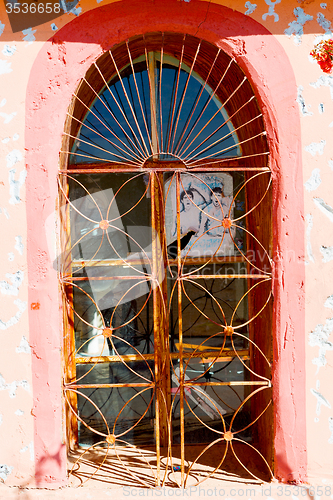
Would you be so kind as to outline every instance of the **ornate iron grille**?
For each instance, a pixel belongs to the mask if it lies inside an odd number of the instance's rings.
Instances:
[[[59,276],[64,299],[65,323],[64,362],[64,394],[67,411],[67,441],[75,459],[71,473],[79,477],[85,465],[95,463],[93,472],[83,472],[80,481],[99,476],[104,469],[113,478],[112,465],[117,464],[118,483],[120,470],[132,484],[185,486],[228,473],[257,480],[272,478],[271,466],[271,268],[270,171],[267,164],[268,152],[261,113],[249,82],[233,59],[208,43],[186,35],[150,34],[127,41],[104,54],[81,81],[69,111],[62,152],[63,167],[59,175],[63,254]]]

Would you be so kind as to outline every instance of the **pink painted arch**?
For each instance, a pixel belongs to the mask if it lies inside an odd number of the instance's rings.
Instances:
[[[183,32],[203,38],[216,45],[235,58],[253,85],[263,113],[270,147],[274,186],[273,200],[274,226],[274,356],[273,391],[275,415],[275,476],[282,481],[304,482],[306,477],[305,382],[304,287],[303,188],[300,147],[300,122],[295,100],[296,86],[294,75],[286,54],[273,35],[257,22],[236,11],[211,3],[208,12],[206,2],[196,0],[186,3],[175,0],[123,0],[90,11],[70,22],[42,47],[32,68],[27,90],[26,113],[27,203],[30,342],[32,346],[33,387],[35,426],[35,447],[36,481],[39,486],[58,486],[66,483],[66,454],[62,437],[61,356],[62,316],[56,271],[53,267],[47,241],[45,223],[55,211],[57,196],[57,177],[59,153],[67,108],[80,79],[92,64],[107,48],[139,33],[161,31]],[[55,230],[55,220],[51,225],[51,232]]]

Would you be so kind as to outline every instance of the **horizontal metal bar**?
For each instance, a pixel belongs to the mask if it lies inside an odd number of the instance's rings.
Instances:
[[[147,259],[142,258],[142,259],[133,260],[129,259],[127,261],[124,257],[124,260],[119,259],[101,260],[98,261],[94,260],[76,260],[71,263],[72,267],[81,267],[83,266],[88,267],[111,266],[123,266],[127,267],[127,263],[132,266],[145,264],[150,265],[152,262]],[[246,262],[243,256],[239,255],[236,256],[196,257],[181,259],[181,262],[189,265],[196,264],[200,265],[206,262],[209,264],[220,263],[231,263]],[[177,266],[177,259],[168,259],[168,264],[172,266]]]
[[[158,172],[169,171],[188,172],[188,167],[181,161],[165,161],[155,159],[157,160],[148,160],[139,166],[124,165],[124,162],[112,162],[112,166],[110,166],[110,162],[88,163],[84,164],[72,165],[67,169],[63,169],[59,170],[59,174],[92,173],[139,172],[137,171],[148,172]],[[236,159],[228,159],[199,160],[202,162],[191,168],[191,171],[264,171],[271,171],[268,166],[257,167],[253,166],[246,166],[247,160],[246,158],[239,157]]]
[[[200,363],[205,364],[215,363],[224,362],[234,359],[234,357],[227,358],[223,357],[219,357],[217,358],[202,358],[200,359]],[[250,356],[240,356],[243,361],[250,360]]]
[[[186,381],[187,382],[183,384],[185,388],[186,387],[205,386],[249,386],[253,385],[260,386],[265,386],[270,387],[271,385],[270,381],[237,381],[215,382],[193,382],[193,383]]]
[[[270,387],[271,383],[268,381],[222,381],[220,382],[187,382],[182,385],[184,387],[193,387],[220,386],[249,386],[253,385],[258,386],[265,386]],[[111,388],[116,387],[120,388],[124,387],[141,387],[154,388],[156,384],[152,383],[145,383],[119,384],[121,383],[115,384],[64,384],[64,390],[76,389],[91,388]]]
[[[235,278],[251,278],[256,279],[261,278],[266,280],[270,280],[272,278],[270,274],[262,274],[264,275],[258,274],[222,274],[222,273],[217,275],[195,274],[191,274],[180,277],[180,279],[184,278],[185,280],[186,278],[193,279],[209,279],[226,278],[230,279]]]
[[[145,387],[149,388],[150,387],[154,389],[155,385],[152,381],[152,383],[128,383],[120,384],[122,383],[114,384],[74,384],[76,383],[70,384],[64,384],[63,388],[66,390],[74,389],[87,388],[102,388],[123,387]]]
[[[151,361],[155,359],[155,354],[147,354],[137,355],[133,354],[133,355],[118,355],[91,357],[83,357],[83,356],[75,358],[76,364],[98,364],[118,362],[141,361]],[[184,352],[183,350],[182,357],[183,359],[196,358],[204,358],[209,357],[214,359],[218,354],[219,358],[230,358],[227,360],[230,360],[237,356],[237,355],[241,357],[250,355],[248,350],[240,350],[236,352],[230,349],[224,350],[220,353],[217,352],[218,348],[214,351],[210,350],[211,351],[202,352],[199,345],[198,348],[197,352]],[[179,352],[173,352],[169,354],[171,359],[179,359],[180,355]]]
[[[264,279],[268,281],[272,279],[272,275],[240,274],[222,274],[214,275],[200,274],[202,275],[188,274],[182,275],[178,278],[185,281],[188,279],[228,279],[240,278],[247,279]],[[61,279],[62,282],[74,281],[115,280],[138,280],[143,281],[145,278],[147,282],[153,281],[153,277],[149,275],[143,275],[141,274],[136,276],[113,276],[91,277],[84,277],[66,276]]]
[[[153,280],[152,276],[143,274],[140,274],[136,276],[107,276],[97,277],[99,276],[94,277],[86,276],[87,277],[66,276],[61,279],[62,282],[71,281],[80,281],[109,280],[138,280],[142,281],[146,278],[147,281],[151,281]]]
[[[113,168],[87,168],[60,170],[59,171],[60,174],[84,174],[107,173],[137,173],[138,171],[147,172],[163,172],[167,169],[160,167],[151,168],[143,167],[126,167],[128,168],[114,166]],[[200,167],[191,167],[191,172],[202,172],[206,171],[210,172],[212,171],[227,172],[240,171],[242,172],[247,171],[259,172],[264,171],[270,172],[270,169],[267,167],[228,167],[202,166]],[[172,170],[176,172],[188,172],[188,168],[184,167],[180,168],[173,167]]]

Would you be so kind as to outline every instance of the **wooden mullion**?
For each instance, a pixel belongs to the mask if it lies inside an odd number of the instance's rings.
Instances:
[[[63,338],[63,369],[64,387],[67,383],[76,380],[76,366],[74,354],[75,349],[74,314],[72,305],[73,303],[73,290],[72,286],[62,284],[62,289],[63,293],[62,300],[63,304],[64,326],[64,330],[65,334]],[[65,402],[65,412],[67,444],[69,450],[75,449],[78,445],[78,427],[77,418],[71,410],[70,405],[76,413],[77,411],[77,393],[71,393],[67,395],[69,403]],[[60,196],[60,202],[65,201],[61,208],[64,207],[60,212],[61,222],[61,232],[60,236],[61,240],[64,245],[64,253],[67,257],[66,261],[60,264],[66,267],[66,271],[71,272],[71,262],[67,263],[70,253],[71,244],[70,223],[70,216],[69,205],[66,201],[62,199],[63,195]],[[68,191],[69,187],[65,179],[60,179],[64,191],[68,196]]]

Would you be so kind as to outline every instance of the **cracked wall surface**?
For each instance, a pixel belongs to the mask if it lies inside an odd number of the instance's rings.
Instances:
[[[319,40],[332,38],[333,6],[331,2],[291,0],[257,0],[253,2],[242,0],[203,0],[210,9],[210,2],[229,7],[252,18],[269,30],[285,50],[294,71],[296,80],[295,105],[299,111],[302,132],[301,136],[305,203],[304,214],[306,279],[305,284],[306,322],[304,341],[306,345],[306,396],[308,468],[309,481],[320,483],[324,477],[333,480],[333,392],[331,384],[333,373],[333,145],[332,137],[333,118],[333,76],[324,74],[309,54]],[[38,26],[29,26],[13,34],[3,3],[0,7],[0,147],[1,160],[0,179],[0,225],[2,234],[0,250],[0,336],[1,340],[0,361],[0,479],[8,484],[32,484],[35,469],[34,446],[34,419],[32,385],[31,361],[35,348],[31,344],[28,317],[38,311],[37,303],[28,304],[27,255],[27,237],[25,187],[28,174],[25,161],[25,108],[27,83],[39,50],[59,29],[90,10],[113,2],[106,0],[82,0],[71,10],[49,22]],[[41,254],[34,256],[40,264],[36,283],[44,278],[47,270],[44,264],[47,256]],[[43,186],[36,186],[41,203],[45,200]],[[184,0],[184,8],[190,8],[196,0]],[[262,57],[269,59],[270,53],[263,53]],[[283,79],[283,75],[277,75],[277,79]],[[46,177],[45,182],[54,182]]]

